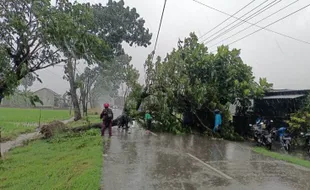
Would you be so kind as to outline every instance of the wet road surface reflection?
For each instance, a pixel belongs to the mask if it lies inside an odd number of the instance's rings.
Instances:
[[[266,157],[252,152],[248,146],[244,144],[220,140],[212,140],[202,137],[190,135],[188,136],[175,136],[168,134],[159,134],[155,136],[151,134],[146,134],[144,130],[136,126],[132,130],[131,134],[113,129],[114,136],[105,143],[105,151],[103,173],[102,186],[104,190],[167,190],[180,190],[230,189],[248,189],[255,190],[270,189],[277,190],[310,189],[310,170],[302,168]],[[225,177],[225,175],[232,178],[232,179]]]

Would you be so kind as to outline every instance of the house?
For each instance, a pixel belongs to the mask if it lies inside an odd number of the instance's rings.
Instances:
[[[242,135],[247,134],[250,132],[249,124],[253,124],[258,116],[274,120],[274,126],[277,127],[282,124],[283,120],[287,120],[290,119],[290,114],[294,113],[302,108],[303,104],[307,97],[310,92],[310,90],[302,90],[280,89],[273,89],[265,93],[264,97],[253,100],[251,109],[249,109],[249,113],[245,115],[234,115],[233,120],[235,131]]]
[[[310,92],[310,90],[301,90],[279,89],[273,89],[272,91],[266,92],[264,97],[259,99],[255,99],[254,102],[254,110],[253,108],[254,113],[267,117],[275,117],[283,119],[287,119],[287,118],[290,114],[295,112],[299,110],[303,105],[303,103]]]
[[[47,88],[43,88],[34,92],[34,95],[37,95],[43,103],[43,106],[39,103],[36,103],[37,108],[38,107],[46,107],[57,108],[62,107],[63,101],[61,95],[58,94],[52,90]]]

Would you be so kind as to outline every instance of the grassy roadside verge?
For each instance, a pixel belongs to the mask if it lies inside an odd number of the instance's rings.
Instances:
[[[102,162],[102,142],[99,130],[92,129],[84,133],[71,134],[73,133],[60,134],[49,140],[39,140],[31,142],[26,146],[14,149],[5,155],[6,159],[0,162],[0,189],[12,190],[25,189],[60,189],[72,189],[76,190],[93,189],[99,189],[101,176]]]
[[[253,150],[254,152],[270,157],[280,160],[284,161],[298,165],[308,168],[310,168],[310,161],[304,160],[303,159],[288,155],[285,155],[278,153],[266,150],[265,148],[258,147],[254,147]]]

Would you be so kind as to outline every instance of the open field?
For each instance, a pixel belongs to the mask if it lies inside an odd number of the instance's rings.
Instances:
[[[38,127],[39,120],[40,116],[40,112],[41,112],[41,124],[55,120],[63,120],[68,119],[70,118],[69,111],[67,110],[49,110],[43,109],[40,111],[40,109],[32,109],[10,108],[0,108],[0,125],[2,133],[2,140],[8,140],[14,138],[20,134],[29,132],[34,131],[36,127]]]
[[[27,189],[72,189],[76,190],[93,189],[99,189],[100,185],[100,180],[102,165],[102,144],[99,130],[91,130],[84,133],[74,134],[67,133],[58,135],[50,140],[38,140],[30,143],[26,146],[14,149],[8,153],[3,161],[0,161],[0,189],[12,190]]]

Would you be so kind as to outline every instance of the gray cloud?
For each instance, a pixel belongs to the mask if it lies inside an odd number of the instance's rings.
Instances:
[[[305,44],[265,31],[261,31],[251,36],[231,45],[231,48],[236,48],[241,49],[241,56],[245,63],[253,67],[253,71],[256,77],[267,77],[269,81],[274,83],[276,88],[291,88],[295,89],[310,88],[310,76],[308,71],[310,70],[310,45]],[[222,21],[227,18],[227,16],[204,7],[190,0],[168,0],[165,14],[156,54],[161,56],[165,56],[169,52],[175,47],[179,38],[187,37],[189,33],[194,31],[199,36],[208,31]],[[125,0],[126,5],[132,7],[136,7],[138,12],[146,21],[146,25],[153,33],[152,45],[147,48],[124,46],[127,53],[133,57],[132,63],[140,72],[142,76],[139,81],[143,82],[144,78],[144,73],[143,64],[148,54],[152,51],[155,39],[164,0]],[[270,29],[310,42],[310,8],[308,8],[270,27]],[[61,77],[63,72],[61,68],[50,68],[39,73],[45,84],[36,84],[32,87],[36,89],[45,86],[50,88],[62,94],[68,88],[68,84]],[[202,2],[226,12],[232,14],[251,1],[249,0],[199,0]],[[309,0],[301,0],[291,7],[259,24],[260,26],[264,26],[288,14],[309,3]],[[294,1],[292,0],[286,0],[279,3],[271,9],[250,21],[255,22]],[[256,30],[256,26],[223,43],[226,44]],[[212,45],[216,42],[233,34],[237,31],[249,25],[245,24],[240,27],[208,45]],[[104,4],[108,1],[92,0],[88,0],[90,3],[100,3]],[[252,7],[264,1],[258,0]],[[249,6],[244,12],[251,10]],[[88,2],[84,0],[78,2]],[[215,49],[211,47],[211,52]],[[231,22],[235,19],[231,19]]]

